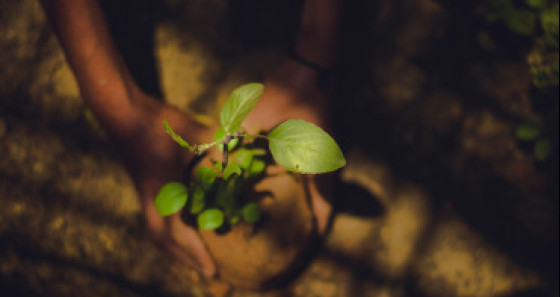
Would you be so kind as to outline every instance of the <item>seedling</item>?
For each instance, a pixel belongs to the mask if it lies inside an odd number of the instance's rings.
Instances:
[[[264,176],[269,152],[275,162],[292,172],[307,174],[318,174],[333,171],[345,166],[346,162],[341,150],[337,144],[325,131],[311,123],[302,120],[292,119],[282,122],[267,134],[247,135],[242,127],[243,121],[255,106],[263,93],[264,87],[258,83],[249,83],[234,90],[224,105],[220,113],[221,128],[216,134],[215,141],[210,143],[191,145],[174,132],[167,122],[163,121],[164,128],[174,141],[183,147],[198,155],[205,154],[208,150],[217,147],[222,153],[222,159],[214,162],[214,168],[200,167],[196,170],[194,181],[188,186],[178,182],[171,182],[164,185],[156,196],[155,205],[160,215],[166,216],[179,212],[185,205],[189,213],[195,216],[199,229],[212,230],[227,225],[233,225],[243,220],[251,224],[257,223],[261,216],[261,210],[258,203],[249,201],[242,205],[238,199],[244,187],[257,181]],[[254,144],[259,138],[268,142],[268,150]]]

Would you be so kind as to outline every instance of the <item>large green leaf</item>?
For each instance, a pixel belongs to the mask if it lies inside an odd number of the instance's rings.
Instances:
[[[220,121],[223,129],[228,133],[236,133],[241,127],[242,122],[257,103],[264,90],[264,86],[259,83],[249,83],[235,89],[230,96],[222,108],[220,115]]]
[[[219,227],[223,224],[224,220],[224,216],[222,211],[218,209],[212,208],[214,209],[208,209],[204,211],[198,216],[197,220],[199,228],[205,230],[213,230]]]
[[[157,195],[154,203],[157,210],[159,214],[163,216],[167,216],[177,212],[186,204],[188,196],[188,192],[187,187],[182,184],[178,182],[171,182],[165,184],[160,190]]]
[[[276,162],[283,166],[289,170],[301,173],[313,173],[311,174],[323,173],[336,170],[346,165],[346,161],[341,150],[334,140],[324,131],[320,128],[308,122],[301,120],[287,120],[272,130],[268,135],[270,150]]]

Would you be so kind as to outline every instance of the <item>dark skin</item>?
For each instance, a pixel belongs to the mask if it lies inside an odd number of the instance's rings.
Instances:
[[[137,188],[147,226],[153,239],[162,247],[186,264],[200,271],[204,276],[211,277],[216,274],[216,267],[211,256],[195,229],[183,222],[177,214],[163,218],[156,212],[153,201],[160,187],[168,181],[182,181],[185,169],[195,156],[179,146],[162,130],[162,122],[165,118],[176,132],[190,143],[197,144],[211,142],[214,130],[196,122],[183,112],[142,92],[129,73],[108,32],[104,17],[98,3],[94,0],[43,0],[42,4],[63,48],[78,82],[83,99],[103,126],[122,154],[124,162]],[[265,91],[259,103],[243,124],[249,132],[270,129],[284,120],[291,118],[303,119],[324,127],[328,120],[328,92],[316,89],[316,72],[292,60],[287,60],[265,80]],[[338,0],[307,0],[305,3],[301,29],[296,48],[300,55],[325,68],[330,67],[333,61],[338,25]],[[319,190],[314,178],[310,177],[310,194],[317,224],[318,233],[323,234],[326,229],[331,209],[324,190]]]

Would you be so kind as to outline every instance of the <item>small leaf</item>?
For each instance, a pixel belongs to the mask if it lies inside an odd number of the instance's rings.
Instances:
[[[182,147],[189,149],[190,151],[194,151],[194,148],[191,146],[184,140],[171,129],[173,128],[171,128],[166,120],[163,120],[163,125],[165,130],[172,138],[175,142],[176,142]]]
[[[540,126],[532,122],[524,122],[517,127],[516,131],[516,135],[518,139],[524,141],[528,141],[536,139],[539,136],[540,132]]]
[[[229,163],[226,167],[223,173],[223,178],[226,180],[228,180],[233,174],[240,175],[242,174],[242,171],[239,165],[233,163]]]
[[[541,162],[546,160],[549,156],[551,152],[551,145],[549,141],[542,139],[541,139],[536,142],[534,149],[534,155],[535,159]]]
[[[234,225],[238,223],[240,221],[241,217],[239,214],[235,214],[228,218],[230,219],[228,220],[230,225]]]
[[[538,9],[539,8],[544,8],[546,5],[546,0],[526,0],[527,5],[532,8]]]
[[[253,159],[254,161],[256,156],[265,156],[266,154],[266,150],[261,148],[250,148],[252,149],[244,148],[240,148],[236,153],[235,158],[235,162],[244,170],[250,170],[253,163]],[[257,167],[257,168],[260,167],[260,163]]]
[[[191,203],[189,211],[192,214],[197,214],[201,212],[204,209],[205,205],[205,193],[203,189],[199,186],[196,186],[192,192],[191,195],[191,200],[190,198]]]
[[[221,180],[218,186],[216,197],[216,205],[217,205],[227,210],[232,210],[235,205],[235,201],[242,187],[242,179],[237,176],[232,176],[227,180]]]
[[[177,212],[186,204],[188,196],[188,191],[186,187],[182,183],[176,182],[171,182],[165,184],[159,191],[154,202],[156,209],[161,216],[167,216],[173,214]]]
[[[235,89],[230,96],[222,108],[220,115],[220,121],[225,132],[233,134],[239,130],[242,122],[254,107],[260,98],[264,90],[264,86],[259,83],[249,83]]]
[[[200,166],[196,171],[195,175],[200,185],[204,191],[205,191],[209,190],[212,186],[217,176],[217,172],[208,167]]]
[[[229,203],[230,200],[231,202],[233,196],[232,191],[228,189],[228,182],[225,180],[221,180],[220,178],[217,189],[216,194],[215,204],[220,207],[225,208],[225,205]]]
[[[213,208],[214,209],[208,209],[199,214],[197,219],[199,228],[203,230],[213,230],[220,227],[223,224],[224,220],[224,216],[221,210]]]
[[[239,166],[241,168],[245,170],[249,169],[252,163],[254,157],[253,153],[249,150],[244,148],[241,148],[235,155],[235,161]]]
[[[250,148],[252,149],[247,149],[255,156],[265,156],[267,153],[268,152],[264,149],[262,148]]]
[[[515,33],[522,35],[531,35],[535,31],[536,21],[536,15],[532,12],[528,10],[514,10],[509,13],[505,19],[506,25]]]
[[[289,170],[301,173],[323,173],[336,170],[346,165],[346,161],[341,150],[334,140],[325,132],[321,129],[313,124],[302,120],[287,120],[272,130],[268,135],[270,150],[276,162],[283,166]]]
[[[544,31],[547,35],[557,35],[555,36],[556,40],[556,44],[558,42],[559,22],[559,17],[558,4],[557,2],[554,8],[545,10],[541,12],[540,19],[541,25]]]
[[[266,165],[265,161],[258,159],[253,160],[253,161],[249,170],[249,175],[252,176],[258,175],[265,171]]]
[[[224,129],[221,126],[220,128],[216,133],[214,139],[216,141],[221,141],[226,138],[226,133]],[[228,143],[228,151],[230,152],[234,150],[237,146],[239,143],[239,138],[233,138],[235,139],[231,139]],[[218,145],[217,147],[219,151],[223,151],[223,147],[222,145]]]
[[[223,170],[223,166],[222,162],[220,162],[214,161],[213,164],[216,168],[219,171],[217,172],[222,172]]]
[[[492,0],[488,3],[492,10],[493,10],[501,12],[508,12],[514,9],[514,7],[511,0]]]
[[[478,42],[481,48],[484,50],[489,52],[494,51],[496,50],[496,46],[492,38],[488,32],[482,31],[484,32],[479,32],[478,37]]]
[[[258,203],[252,202],[247,204],[242,208],[241,212],[244,220],[247,222],[251,224],[255,224],[260,219],[261,213],[261,209]]]

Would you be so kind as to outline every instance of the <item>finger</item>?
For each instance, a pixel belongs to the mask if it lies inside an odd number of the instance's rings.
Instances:
[[[172,238],[172,232],[166,223],[164,218],[160,216],[154,206],[150,203],[144,207],[144,214],[148,230],[153,241],[161,248],[170,253],[186,266],[191,267],[202,273],[202,266],[195,260],[194,256],[189,254],[188,251],[180,247]]]
[[[188,267],[195,269],[198,273],[204,274],[202,267],[199,264],[193,257],[193,256],[176,243],[170,237],[166,237],[159,242],[158,243],[163,249],[169,253],[174,257],[181,263]]]
[[[144,212],[147,228],[150,233],[151,239],[161,248],[167,251],[180,260],[182,263],[199,271],[201,271],[201,267],[196,262],[186,251],[177,246],[171,238],[170,232],[164,220],[164,218],[159,215],[154,207],[147,207]]]
[[[176,215],[170,216],[167,220],[171,237],[175,244],[191,255],[200,267],[203,275],[209,278],[216,276],[216,268],[213,259],[195,229],[185,224],[181,219],[179,214]]]
[[[326,181],[321,179],[323,178],[328,180],[329,176],[322,177],[312,176],[305,176],[308,180],[309,191],[311,198],[311,204],[314,215],[316,222],[317,228],[317,232],[320,236],[324,235],[327,231],[330,223],[332,211],[332,205],[328,201],[328,193],[330,193],[328,186],[322,184],[327,184]]]

